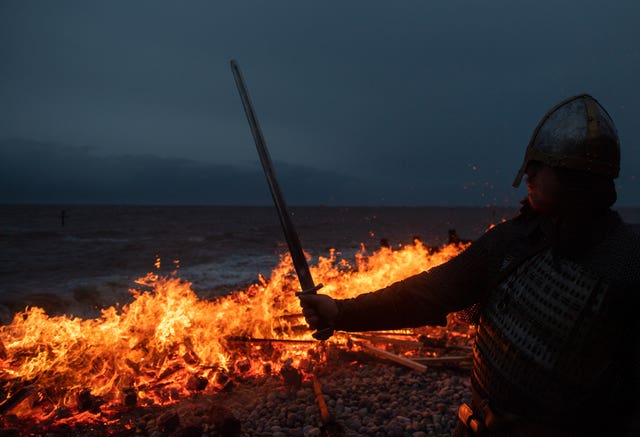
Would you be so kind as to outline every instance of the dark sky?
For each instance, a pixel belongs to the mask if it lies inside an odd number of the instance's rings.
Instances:
[[[635,0],[609,2],[586,0],[544,2],[501,0],[307,1],[0,1],[0,203],[270,204],[270,199],[229,65],[230,58],[239,60],[289,204],[360,205],[515,205],[525,191],[510,188],[532,131],[543,114],[558,101],[584,91],[594,95],[614,117],[622,141],[622,171],[618,181],[619,205],[640,206],[640,131],[637,127],[640,97],[640,3]]]

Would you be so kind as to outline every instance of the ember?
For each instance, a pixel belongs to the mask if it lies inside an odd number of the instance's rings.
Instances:
[[[254,377],[269,374],[282,376],[287,387],[294,393],[304,381],[312,380],[313,364],[327,356],[304,326],[295,294],[297,284],[289,256],[284,256],[268,280],[260,276],[259,282],[215,301],[200,300],[191,289],[191,284],[174,277],[160,277],[152,273],[138,280],[139,289],[130,290],[134,299],[126,305],[109,307],[97,319],[83,319],[72,316],[48,316],[42,308],[30,307],[15,315],[11,324],[0,327],[0,378],[2,402],[0,412],[4,426],[39,427],[96,424],[107,426],[118,419],[128,430],[136,427],[127,411],[151,409],[188,399],[195,394],[214,394],[232,390],[234,385]],[[333,250],[311,267],[313,276],[324,285],[323,292],[338,297],[348,297],[379,288],[444,262],[461,251],[465,245],[451,244],[434,251],[418,242],[395,251],[385,248],[368,256],[364,251],[356,255],[354,266]],[[377,343],[362,348],[381,356],[381,347],[398,348],[410,346],[425,353],[426,346],[448,346],[439,339],[426,344],[423,330],[421,340],[416,335],[405,340],[385,333],[382,338],[359,336],[355,341],[343,335],[337,335],[329,341],[336,347],[358,344]],[[159,430],[175,429],[180,421],[175,415],[167,410],[156,422]],[[468,360],[457,351],[458,359],[444,360],[448,363],[464,363]],[[235,429],[235,420],[222,421]],[[427,362],[413,367],[423,368]]]

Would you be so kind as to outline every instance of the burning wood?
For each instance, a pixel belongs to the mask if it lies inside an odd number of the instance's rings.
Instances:
[[[100,413],[100,408],[104,401],[101,397],[92,395],[90,389],[85,388],[78,394],[77,399],[77,407],[80,412],[88,411],[94,414]]]
[[[421,334],[418,338],[420,342],[423,346],[431,348],[442,349],[448,347],[448,343],[447,338],[443,337],[429,337]]]
[[[308,371],[303,364],[309,353],[309,346],[316,343],[307,327],[300,325],[299,305],[295,293],[300,286],[293,281],[291,259],[285,256],[269,278],[214,301],[200,300],[187,283],[175,277],[164,278],[151,274],[137,281],[141,288],[131,291],[134,299],[130,303],[105,309],[100,317],[92,319],[64,316],[48,316],[41,308],[27,308],[15,316],[11,324],[0,326],[0,383],[8,397],[0,406],[0,414],[13,413],[18,404],[43,392],[53,407],[48,411],[73,413],[67,420],[37,409],[19,412],[19,423],[90,423],[108,423],[109,418],[124,411],[168,405],[197,393],[215,394],[232,389],[234,382],[266,374],[280,374],[291,389],[299,388]],[[447,247],[436,253],[430,253],[421,243],[393,251],[379,251],[370,256],[358,255],[354,265],[338,258],[335,251],[311,268],[314,278],[326,285],[323,290],[338,298],[350,297],[378,288],[441,263],[459,252],[461,248]],[[387,333],[368,337],[369,341],[384,341],[399,347],[416,347],[418,342]],[[173,419],[168,418],[163,427],[169,429]],[[390,353],[380,350],[377,354],[390,358]],[[414,362],[414,368],[422,370],[424,366]],[[372,354],[375,348],[362,346]],[[38,381],[38,388],[28,387]]]
[[[282,375],[285,386],[288,391],[293,392],[297,391],[301,387],[302,381],[302,375],[299,370],[292,366],[292,360],[287,360],[279,373]]]
[[[372,335],[365,333],[360,334],[350,334],[351,337],[355,338],[369,341],[373,343],[383,343],[392,344],[400,346],[421,347],[423,343],[413,340],[397,339],[389,337],[378,335]]]
[[[157,375],[157,381],[162,381],[166,379],[177,372],[183,369],[183,366],[179,364],[175,364],[165,369]]]
[[[248,359],[244,358],[235,362],[234,366],[238,373],[240,374],[244,374],[248,372],[251,368],[251,363]]]
[[[318,340],[300,339],[292,339],[270,338],[263,338],[241,337],[230,337],[226,341],[233,342],[238,342],[261,343],[268,343],[303,344],[316,344]]]
[[[447,365],[468,366],[470,365],[473,357],[470,355],[463,355],[459,356],[452,356],[430,357],[418,357],[410,358],[414,361],[420,363],[425,363],[431,365]]]
[[[187,382],[186,386],[188,390],[196,392],[203,391],[207,386],[209,382],[207,378],[200,376],[196,375],[192,375]]]
[[[321,387],[319,381],[315,372],[312,375],[312,382],[314,391],[316,398],[317,403],[320,411],[320,415],[323,423],[327,423],[331,420],[331,416],[324,398]]]
[[[123,390],[123,402],[126,407],[135,407],[137,403],[137,392],[134,387],[130,387]]]
[[[127,358],[126,360],[125,358],[125,364],[132,370],[133,370],[136,375],[140,375],[140,366],[136,363]]]
[[[322,428],[323,435],[327,437],[339,437],[343,435],[343,430],[341,425],[336,422],[330,413],[324,397],[320,383],[315,370],[312,374],[312,383],[313,389],[320,414],[320,417],[323,425]]]
[[[23,401],[31,396],[35,395],[38,391],[32,386],[28,386],[20,389],[6,400],[0,404],[0,414],[5,414],[10,411],[17,406]]]
[[[183,356],[184,360],[189,364],[194,365],[200,363],[201,361],[194,349],[192,341],[189,337],[186,337],[183,343],[187,350],[187,351]]]
[[[375,356],[393,361],[397,363],[421,372],[425,372],[427,370],[427,366],[423,365],[412,360],[381,349],[375,347],[367,344],[363,342],[355,342],[355,344],[362,348],[362,350]]]
[[[380,335],[381,333],[372,334],[370,333],[359,333],[357,334],[349,334],[348,341],[359,346],[365,352],[377,357],[393,361],[397,363],[421,372],[423,372],[427,369],[426,364],[430,365],[456,367],[467,367],[471,364],[472,358],[470,347],[450,345],[444,338],[429,338],[425,341],[425,336],[421,335],[418,341],[412,340],[398,339]],[[353,342],[352,338],[363,340],[373,343],[382,343],[392,345],[395,347],[412,348],[412,352],[425,349],[436,351],[437,356],[417,357],[413,356],[407,357],[382,349],[373,346],[363,341],[359,341]],[[451,350],[457,350],[461,352],[466,352],[462,355],[448,356],[439,356],[441,354]]]

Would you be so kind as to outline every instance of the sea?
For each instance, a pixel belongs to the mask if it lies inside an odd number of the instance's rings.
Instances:
[[[98,316],[102,308],[125,304],[132,299],[130,289],[138,286],[135,281],[150,272],[162,275],[173,275],[192,283],[192,288],[202,299],[211,299],[246,287],[261,275],[267,278],[287,248],[276,211],[273,207],[201,206],[144,206],[0,205],[0,324],[9,323],[16,313],[29,306],[41,306],[51,315],[67,314],[85,318]],[[430,247],[448,244],[451,229],[462,239],[475,240],[489,227],[517,214],[517,207],[292,207],[290,213],[304,249],[311,256],[310,265],[333,250],[348,261],[361,251],[374,252],[387,243],[393,250],[412,243],[416,237]],[[618,212],[629,223],[640,224],[640,208],[619,208]]]

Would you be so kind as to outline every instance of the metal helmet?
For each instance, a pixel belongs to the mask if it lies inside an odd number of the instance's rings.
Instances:
[[[540,121],[534,131],[528,145],[523,163],[514,181],[513,186],[518,187],[527,168],[528,163],[532,161],[539,161],[549,166],[573,169],[614,178],[618,177],[620,165],[620,146],[617,131],[611,118],[605,109],[591,96],[587,94],[582,94],[570,98],[561,102],[552,108]]]

